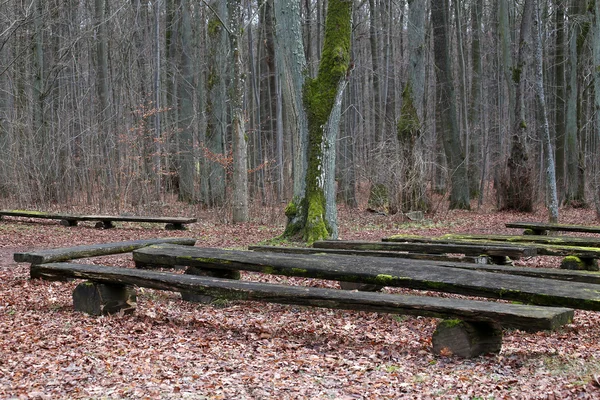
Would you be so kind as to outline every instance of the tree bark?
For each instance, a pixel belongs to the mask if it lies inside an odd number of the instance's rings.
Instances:
[[[506,174],[503,179],[501,191],[503,209],[527,212],[533,211],[533,191],[531,166],[526,142],[528,133],[528,124],[526,116],[526,108],[524,96],[525,88],[525,78],[526,70],[529,64],[529,54],[531,50],[531,28],[533,13],[533,0],[525,0],[521,23],[518,60],[513,70],[512,83],[515,88],[515,113],[516,121],[512,128],[510,156],[507,162]]]
[[[436,118],[443,120],[442,129],[443,143],[451,178],[450,209],[470,209],[470,204],[468,180],[464,154],[460,140],[456,106],[455,93],[452,74],[453,67],[450,55],[449,24],[449,8],[447,0],[432,0],[432,19],[434,40],[435,68],[437,83],[438,97],[436,107]]]
[[[540,123],[541,135],[545,154],[546,180],[548,199],[549,222],[554,223],[558,223],[559,208],[557,192],[554,152],[550,132],[546,106],[543,71],[543,57],[541,37],[541,22],[539,14],[539,5],[538,0],[534,0],[535,2],[533,15],[534,27],[533,33],[535,73],[535,92],[537,111],[537,116]]]

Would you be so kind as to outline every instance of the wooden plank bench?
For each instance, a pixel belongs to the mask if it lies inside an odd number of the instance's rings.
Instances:
[[[255,246],[249,246],[248,250],[264,252],[281,253],[313,254],[318,253],[329,254],[352,255],[379,257],[387,257],[426,260],[439,261],[444,261],[485,264],[489,260],[484,256],[455,256],[440,254],[412,253],[408,253],[389,251],[361,250],[345,249],[314,248],[300,247],[289,247],[271,246],[257,245]]]
[[[580,282],[600,285],[600,272],[596,271],[566,270],[564,269],[546,268],[518,267],[512,266],[487,264],[479,257],[473,257],[475,261],[470,261],[468,257],[458,259],[444,256],[440,256],[441,259],[431,258],[432,261],[439,261],[436,265],[454,268],[500,273],[566,281],[575,282]],[[268,246],[249,246],[248,250],[263,252],[283,253],[294,254],[333,254],[367,256],[402,258],[406,255],[415,257],[405,257],[412,259],[429,259],[420,256],[438,256],[436,255],[424,255],[420,254],[387,252],[363,251],[311,248],[284,247]]]
[[[78,246],[66,248],[60,248],[40,250],[29,252],[17,252],[13,254],[14,262],[27,262],[33,264],[39,264],[64,261],[83,258],[107,255],[126,253],[146,246],[160,244],[172,244],[188,246],[194,246],[196,239],[192,238],[156,238],[154,239],[148,239],[118,242]],[[34,270],[30,270],[31,278],[36,278]]]
[[[114,221],[126,222],[164,223],[167,230],[185,230],[185,224],[189,224],[197,222],[197,218],[175,217],[164,217],[112,215],[78,215],[20,210],[0,210],[0,218],[4,216],[36,218],[45,219],[55,219],[60,220],[61,225],[66,226],[77,226],[78,222],[83,221],[98,221],[95,227],[100,228],[109,229],[114,227]]]
[[[371,251],[395,251],[416,252],[428,254],[463,254],[469,256],[486,256],[496,264],[505,264],[507,257],[515,259],[523,257],[531,257],[536,255],[536,249],[529,246],[523,246],[475,243],[471,244],[459,243],[450,243],[438,241],[422,242],[383,242],[359,241],[325,240],[313,242],[313,247],[317,248],[330,249],[360,250]]]
[[[550,231],[574,232],[587,233],[600,233],[600,226],[588,226],[569,224],[527,222],[526,222],[513,222],[504,224],[508,228],[524,229],[524,235],[546,235]]]
[[[398,314],[418,315],[440,318],[453,318],[439,324],[432,338],[433,351],[437,353],[450,353],[465,357],[474,357],[481,354],[499,352],[502,344],[502,327],[522,329],[528,331],[555,329],[571,321],[574,315],[573,310],[566,308],[543,307],[469,300],[389,294],[343,291],[331,289],[239,281],[202,276],[185,275],[144,270],[127,269],[104,266],[61,263],[51,263],[31,266],[37,268],[37,275],[44,278],[78,278],[91,280],[77,286],[73,294],[74,309],[96,315],[118,312],[133,312],[136,306],[136,296],[132,286],[172,291],[183,291],[233,300],[245,300],[318,307]]]
[[[535,249],[537,255],[550,256],[559,256],[564,257],[561,264],[561,268],[566,269],[598,271],[599,267],[597,261],[600,257],[600,248],[568,245],[549,244],[531,241],[515,243],[504,242],[503,246],[514,246],[518,248],[525,246]],[[489,240],[469,239],[454,235],[448,235],[437,237],[430,237],[408,236],[399,235],[381,239],[385,243],[395,243],[402,244],[406,243],[419,244],[427,244],[436,243],[452,245],[472,246],[491,245],[502,242]]]
[[[355,256],[307,254],[280,254],[168,245],[156,245],[135,250],[132,255],[135,262],[149,263],[166,266],[184,266],[217,270],[243,270],[261,272],[271,274],[363,283],[423,290],[453,293],[464,295],[510,300],[539,305],[566,307],[596,311],[600,311],[600,285],[572,282],[567,285],[560,281],[521,276],[452,268],[434,261],[413,260]]]

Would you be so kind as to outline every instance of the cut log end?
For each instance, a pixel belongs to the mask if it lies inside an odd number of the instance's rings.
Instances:
[[[439,323],[432,337],[433,351],[436,354],[446,356],[455,355],[464,358],[471,358],[490,353],[499,353],[502,345],[502,331],[499,325],[493,323],[483,322],[468,322],[460,320],[444,320]]]
[[[76,287],[73,292],[73,301],[74,309],[91,315],[108,315],[123,312],[126,314],[130,314],[134,312],[137,304],[135,290],[132,286],[115,284],[105,284],[93,282],[83,282]]]

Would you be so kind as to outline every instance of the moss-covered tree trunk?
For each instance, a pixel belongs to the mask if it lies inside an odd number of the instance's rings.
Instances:
[[[294,198],[286,210],[288,222],[284,235],[289,236],[301,235],[304,240],[310,243],[320,239],[337,237],[337,215],[335,203],[335,182],[334,178],[335,164],[335,147],[341,114],[342,95],[347,83],[350,61],[350,47],[352,12],[352,1],[344,0],[331,0],[328,4],[323,50],[317,78],[306,78],[303,88],[303,104],[308,123],[306,157],[306,173],[303,193],[295,194]]]
[[[515,115],[516,119],[512,129],[510,155],[507,162],[506,172],[501,185],[501,191],[500,208],[525,212],[530,212],[533,208],[533,190],[531,170],[531,165],[525,140],[528,134],[528,127],[526,119],[526,109],[524,101],[525,82],[523,73],[529,62],[529,54],[531,50],[531,26],[533,14],[533,0],[526,0],[522,16],[519,46],[518,61],[513,70],[513,84],[515,88]]]

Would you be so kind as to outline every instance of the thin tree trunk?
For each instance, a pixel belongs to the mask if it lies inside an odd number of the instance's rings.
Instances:
[[[248,212],[248,180],[247,157],[247,145],[244,121],[243,96],[245,81],[240,45],[243,29],[243,5],[241,0],[231,1],[230,16],[229,21],[231,50],[233,54],[233,81],[231,102],[232,106],[233,161],[233,211],[232,218],[234,223],[240,223],[247,222],[249,217]]]
[[[180,201],[192,203],[198,200],[197,192],[195,188],[196,178],[193,132],[193,125],[196,121],[194,117],[194,86],[192,46],[191,40],[192,34],[192,28],[190,18],[189,0],[181,0],[181,10],[180,14],[181,18],[181,76],[178,82],[180,87],[178,91],[180,94],[180,108],[178,125],[179,129],[179,175],[179,197]]]
[[[538,118],[540,124],[542,140],[546,159],[546,180],[549,202],[548,201],[549,222],[554,223],[558,223],[559,207],[557,193],[554,153],[551,138],[547,113],[543,74],[543,57],[541,33],[541,19],[539,13],[539,7],[538,0],[533,0],[535,3],[533,13],[533,24],[534,28],[533,35],[533,43],[535,70],[535,93]]]

